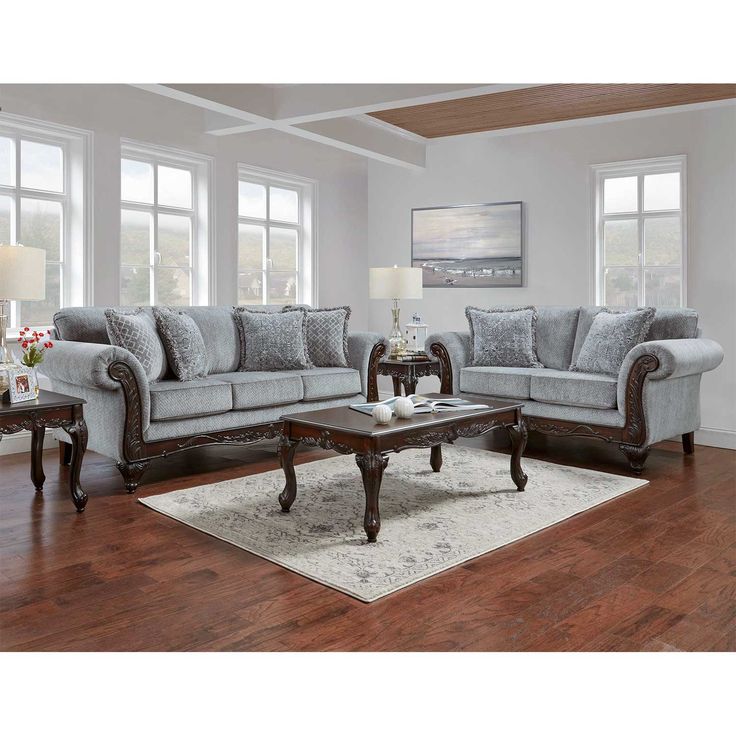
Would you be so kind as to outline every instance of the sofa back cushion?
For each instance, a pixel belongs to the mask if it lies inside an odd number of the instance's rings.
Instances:
[[[536,324],[537,338],[537,354],[539,360],[545,367],[560,370],[567,370],[572,362],[573,349],[577,332],[578,320],[580,308],[576,307],[537,306],[537,320]]]
[[[57,339],[61,340],[101,344],[110,344],[107,329],[107,323],[105,315],[105,307],[66,307],[57,312],[52,319],[57,335]],[[135,312],[134,307],[127,310],[123,308],[115,308],[120,312]]]

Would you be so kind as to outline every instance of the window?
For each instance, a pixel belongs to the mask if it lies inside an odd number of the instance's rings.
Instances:
[[[241,166],[239,170],[238,213],[238,303],[242,305],[255,304],[273,304],[314,303],[314,231],[313,216],[316,184],[312,181],[257,169]]]
[[[685,303],[686,227],[685,156],[672,157],[594,166],[595,190],[595,224],[596,304],[620,307],[652,306],[657,307],[679,307]]]
[[[209,303],[211,289],[209,275],[212,271],[209,261],[208,209],[209,205],[208,189],[211,167],[210,158],[153,147],[124,142],[121,149],[121,175],[120,304],[124,306],[162,305],[183,306]]]
[[[85,170],[91,133],[6,114],[0,114],[0,243],[18,243],[46,250],[46,298],[42,301],[11,302],[10,327],[12,332],[21,326],[46,327],[51,326],[53,314],[62,306],[83,304],[85,300],[85,248],[88,241],[86,229]]]

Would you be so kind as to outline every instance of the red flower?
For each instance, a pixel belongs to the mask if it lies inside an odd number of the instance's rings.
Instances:
[[[25,332],[29,331],[30,328],[29,327],[25,327],[23,331]]]
[[[53,343],[49,342],[49,343],[48,347],[51,348],[53,347]]]
[[[28,344],[25,340],[22,344],[22,348],[25,350],[28,346]]]

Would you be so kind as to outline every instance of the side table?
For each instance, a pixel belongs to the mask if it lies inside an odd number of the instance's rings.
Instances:
[[[72,499],[78,512],[83,512],[88,498],[79,485],[79,479],[82,462],[87,443],[87,429],[83,414],[83,406],[85,400],[67,395],[41,390],[37,399],[15,404],[0,403],[0,435],[11,434],[26,430],[32,432],[31,479],[36,491],[42,491],[45,480],[42,464],[42,455],[46,428],[63,428],[71,437],[71,453],[69,477],[69,486]],[[62,452],[62,458],[67,454]]]
[[[440,361],[432,357],[429,361],[413,362],[405,362],[387,358],[378,361],[377,374],[384,376],[390,376],[393,382],[394,396],[402,396],[402,385],[406,396],[415,393],[417,381],[421,377],[433,375],[440,377]]]

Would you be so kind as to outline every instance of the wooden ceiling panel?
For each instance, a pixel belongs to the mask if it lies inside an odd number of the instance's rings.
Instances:
[[[681,105],[736,98],[736,84],[551,84],[371,113],[373,117],[428,138],[432,138],[517,127]]]

